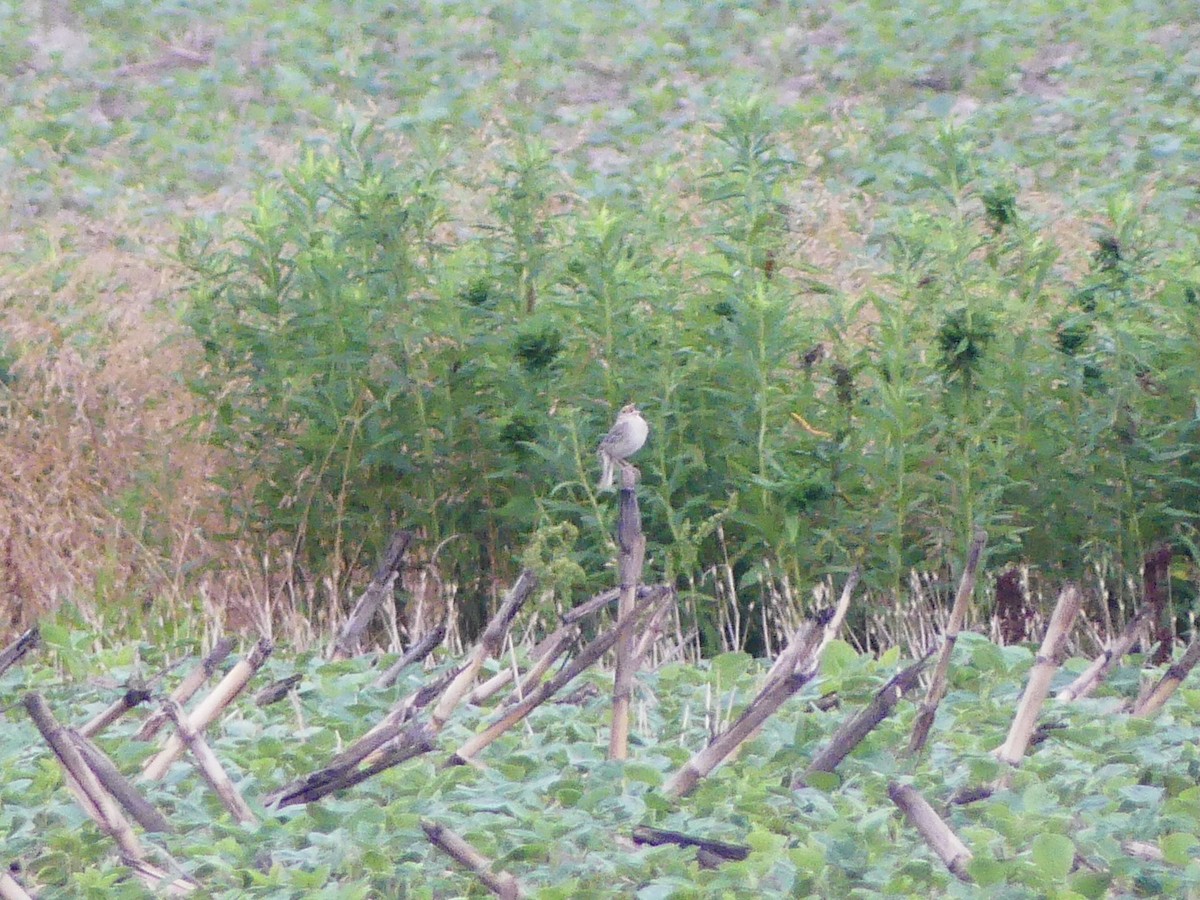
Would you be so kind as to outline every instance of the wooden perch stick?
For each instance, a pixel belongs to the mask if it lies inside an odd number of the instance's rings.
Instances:
[[[0,676],[9,668],[17,663],[38,646],[40,641],[40,632],[38,626],[33,626],[0,652]]]
[[[1014,766],[1019,764],[1026,750],[1041,708],[1047,696],[1054,673],[1060,664],[1066,640],[1081,606],[1081,594],[1076,585],[1068,583],[1060,594],[1022,697],[1005,743],[995,751],[997,758]]]
[[[198,769],[205,780],[221,800],[225,807],[239,823],[250,824],[257,822],[256,818],[232,782],[202,735],[189,724],[186,713],[181,706],[167,697],[163,702],[168,715],[185,745],[195,758]]]
[[[656,846],[669,844],[684,847],[695,847],[702,866],[709,867],[709,859],[721,862],[745,860],[749,855],[750,847],[696,837],[673,831],[659,829],[642,825],[633,828],[632,837],[635,843]]]
[[[391,595],[395,581],[399,576],[404,555],[413,537],[411,532],[400,530],[393,534],[383,559],[372,580],[359,598],[338,636],[329,647],[327,655],[332,660],[345,659],[359,652],[362,637],[372,619],[384,601]]]
[[[889,782],[888,789],[889,797],[918,831],[927,844],[954,875],[964,882],[972,882],[967,867],[973,856],[969,850],[919,793],[911,787]]]
[[[909,754],[919,753],[925,745],[939,705],[945,694],[950,663],[956,641],[965,621],[969,602],[974,590],[977,572],[987,540],[987,532],[978,528],[974,534],[962,575],[943,638],[940,653],[926,698],[917,715],[908,749]]]
[[[537,585],[537,577],[531,570],[524,570],[504,601],[485,629],[466,664],[458,675],[446,689],[431,716],[431,724],[435,732],[439,732],[448,720],[454,709],[469,690],[485,660],[489,657],[499,656],[503,650],[505,637],[515,616]]]
[[[78,730],[79,734],[86,738],[91,738],[121,717],[126,712],[145,702],[151,695],[150,691],[142,688],[130,688],[117,700]]]
[[[217,716],[227,706],[241,693],[257,670],[262,666],[273,649],[273,642],[265,638],[260,641],[246,658],[238,662],[188,716],[189,725],[196,731],[203,731]],[[179,734],[174,734],[159,753],[147,760],[144,766],[143,778],[147,780],[159,780],[165,775],[171,764],[183,753],[184,743]]]
[[[22,886],[19,882],[5,871],[0,871],[0,900],[34,900],[31,896]]]
[[[816,772],[833,772],[836,768],[872,730],[892,712],[900,699],[917,684],[919,675],[932,655],[932,650],[925,657],[896,674],[878,691],[870,704],[849,720],[833,737],[827,747],[814,758],[795,787],[803,786],[806,779]]]
[[[512,875],[506,872],[494,873],[492,869],[493,862],[483,855],[458,834],[434,822],[422,819],[421,826],[430,842],[475,874],[492,893],[504,900],[516,900],[523,895],[520,885]]]
[[[1179,661],[1170,667],[1148,695],[1134,706],[1130,714],[1136,717],[1149,717],[1157,713],[1183,682],[1200,659],[1200,639],[1194,638]]]
[[[641,515],[636,492],[636,469],[623,467],[617,533],[619,552],[618,566],[619,580],[618,623],[636,615],[636,594],[644,563],[646,541],[642,529]],[[635,635],[632,628],[622,633],[615,646],[615,664],[609,752],[608,759],[624,760],[628,757],[629,712],[632,695],[632,684],[637,662],[635,658]]]
[[[396,662],[381,674],[374,683],[374,687],[381,690],[394,684],[402,670],[408,666],[424,660],[442,641],[446,634],[446,625],[443,623],[425,634],[405,651]]]
[[[173,833],[175,829],[161,812],[146,800],[138,791],[121,773],[117,767],[103,751],[79,732],[67,728],[66,733],[78,750],[81,756],[103,787],[129,814],[144,829],[149,832]]]
[[[788,699],[797,692],[815,676],[815,668],[812,664],[823,633],[820,623],[810,620],[801,626],[781,655],[796,661],[792,669],[768,678],[767,683],[749,704],[738,719],[723,732],[712,739],[706,747],[697,753],[667,781],[662,791],[669,797],[678,798],[690,793],[702,778],[706,777],[744,741],[753,736],[760,725]]]
[[[523,719],[612,648],[623,633],[632,631],[638,622],[650,617],[668,598],[675,596],[670,587],[663,587],[650,594],[637,608],[637,614],[618,622],[617,626],[597,637],[582,649],[570,663],[553,677],[530,692],[525,698],[503,713],[495,722],[463,744],[449,759],[449,764],[462,764],[468,762],[505,732]]]
[[[797,673],[802,673],[809,669],[815,670],[825,649],[836,636],[848,610],[852,595],[861,578],[861,568],[856,567],[848,576],[837,604],[832,613],[827,615],[819,635],[820,639],[815,648],[807,646],[807,637],[802,639],[800,635],[806,635],[810,622],[803,622],[778,656],[768,672],[766,683]]]
[[[468,694],[466,701],[472,705],[481,705],[514,679],[514,666],[504,666],[493,676],[486,681],[478,685]],[[528,660],[536,667],[543,659],[548,651],[552,650],[572,628],[563,625],[550,635],[544,638],[529,651]]]
[[[563,626],[548,637],[546,646],[540,656],[522,677],[520,682],[503,702],[503,706],[510,706],[518,702],[536,686],[545,673],[579,638],[579,626]]]
[[[24,697],[24,704],[32,720],[57,757],[65,771],[86,800],[82,804],[101,829],[116,841],[122,852],[133,858],[141,859],[144,854],[140,841],[110,795],[103,788],[90,767],[86,763],[66,731],[58,722],[40,694],[30,693]]]
[[[438,696],[459,672],[461,668],[453,668],[400,702],[376,725],[334,758],[324,767],[292,781],[267,795],[263,802],[266,807],[279,807],[308,801],[337,789],[348,782],[350,776],[365,759],[375,763],[375,754],[384,754],[389,744],[406,740],[403,735],[405,725],[417,711],[425,706]],[[434,749],[431,742],[426,749]]]
[[[1055,697],[1060,701],[1069,701],[1089,696],[1105,678],[1120,659],[1129,652],[1149,615],[1150,608],[1144,605],[1129,620],[1121,633],[1071,684],[1061,690]]]
[[[210,652],[180,683],[171,693],[170,697],[180,704],[185,704],[196,693],[206,680],[216,672],[217,668],[232,651],[234,641],[230,638],[224,637],[219,640]],[[166,712],[160,709],[147,718],[135,736],[136,740],[151,740],[167,720]]]
[[[273,704],[285,698],[302,679],[302,674],[298,673],[276,680],[256,693],[253,701],[257,707],[264,707]]]

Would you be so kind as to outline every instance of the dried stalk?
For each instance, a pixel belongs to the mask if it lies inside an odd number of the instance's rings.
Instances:
[[[1130,715],[1145,718],[1157,713],[1183,682],[1200,659],[1200,639],[1193,639],[1180,660],[1170,667],[1148,695],[1134,706]]]
[[[168,698],[163,701],[164,707],[183,742],[195,758],[198,770],[228,810],[240,824],[251,824],[257,822],[256,818],[232,782],[202,735],[189,724],[186,713],[178,703]]]
[[[431,716],[431,723],[435,732],[439,732],[448,720],[454,709],[469,690],[485,660],[489,657],[499,656],[503,649],[505,637],[515,616],[537,585],[537,577],[532,571],[524,570],[504,601],[485,629],[466,664],[447,688]]]
[[[359,652],[362,636],[384,600],[390,596],[395,582],[399,576],[403,557],[413,537],[411,532],[400,530],[393,534],[383,559],[371,582],[360,596],[337,638],[331,644],[327,652],[328,659],[337,660],[345,659]]]
[[[891,714],[900,699],[917,684],[918,678],[931,656],[932,651],[925,657],[896,674],[878,691],[870,704],[849,720],[833,737],[827,747],[814,758],[795,787],[803,786],[806,780],[815,772],[832,772],[878,724]]]
[[[636,470],[631,466],[623,469],[617,532],[619,551],[618,567],[619,579],[618,623],[636,615],[636,593],[643,569],[646,545],[636,491]],[[633,677],[636,668],[634,631],[630,629],[623,632],[616,645],[610,740],[608,759],[624,760],[628,757],[629,719]]]
[[[402,670],[408,666],[423,660],[442,642],[446,634],[446,625],[442,623],[421,637],[421,639],[407,649],[402,656],[378,677],[374,683],[374,687],[381,689],[389,687],[394,684]]]
[[[57,721],[43,698],[38,693],[28,693],[23,700],[31,718],[86,801],[82,804],[103,832],[114,839],[124,854],[140,860],[144,854],[140,841],[123,815],[84,760],[67,732]]]
[[[702,778],[707,776],[743,742],[751,737],[765,720],[815,676],[816,651],[822,642],[823,631],[819,623],[810,620],[802,625],[780,657],[795,661],[792,672],[787,670],[768,679],[766,684],[734,723],[722,733],[713,738],[705,748],[697,753],[667,781],[663,789],[666,796],[678,798],[690,793]]]
[[[1048,694],[1051,681],[1064,653],[1065,643],[1081,604],[1081,593],[1076,585],[1068,583],[1060,594],[1016,714],[1005,742],[996,752],[997,758],[1014,766],[1019,764],[1027,748],[1038,714]]]
[[[121,697],[78,730],[79,734],[87,739],[93,737],[121,717],[124,713],[147,701],[151,695],[150,691],[142,688],[134,688],[126,691]]]
[[[180,683],[170,694],[170,698],[181,704],[185,704],[196,693],[206,680],[216,672],[217,668],[233,649],[233,640],[226,637],[220,639],[210,652]],[[165,712],[160,709],[150,716],[143,724],[135,736],[137,740],[149,740],[155,736],[167,719]]]
[[[967,867],[972,858],[971,852],[937,814],[924,798],[912,787],[890,782],[888,786],[888,795],[909,821],[918,831],[927,844],[954,875],[964,882],[972,882]]]
[[[1148,618],[1150,610],[1144,605],[1128,621],[1122,632],[1071,684],[1061,690],[1055,697],[1060,701],[1070,701],[1089,696],[1105,678],[1120,659],[1127,654],[1137,639],[1139,632]]]
[[[216,717],[227,706],[240,694],[256,671],[262,666],[273,649],[273,643],[265,638],[260,640],[245,660],[239,661],[189,715],[188,720],[190,727],[197,731],[203,731]],[[144,764],[143,778],[147,780],[159,780],[165,775],[170,766],[183,752],[184,745],[181,737],[175,733],[167,742],[161,751]]]
[[[33,900],[30,894],[26,892],[22,885],[6,872],[0,870],[0,900]]]
[[[951,658],[956,641],[965,621],[969,601],[974,591],[978,569],[987,540],[987,532],[978,528],[973,537],[968,556],[944,634],[940,654],[926,698],[917,715],[908,749],[909,754],[920,753],[926,742],[938,707],[945,694]]]
[[[66,728],[66,733],[78,750],[81,756],[103,787],[129,814],[144,829],[149,832],[173,833],[175,829],[161,812],[147,801],[123,775],[109,757],[98,747],[79,732]]]
[[[599,636],[581,650],[571,663],[549,680],[540,685],[483,731],[466,742],[450,757],[449,764],[462,764],[468,762],[514,725],[518,723],[612,648],[624,633],[632,631],[638,622],[651,616],[674,592],[668,587],[662,587],[645,599],[637,608],[637,614],[618,622],[617,626]]]
[[[466,701],[472,705],[481,705],[514,680],[514,667],[505,666],[489,679],[478,685],[468,694]],[[536,644],[527,656],[536,669],[549,652],[561,653],[561,649],[557,649],[566,634],[577,634],[579,630],[564,625]],[[527,674],[525,681],[530,680]],[[553,662],[552,658],[547,666]]]
[[[254,695],[254,702],[257,707],[264,707],[273,704],[285,698],[302,679],[300,672],[272,682]]]
[[[549,636],[545,650],[522,678],[519,685],[505,699],[502,705],[510,706],[518,702],[536,686],[545,673],[579,638],[579,628],[575,626],[564,626]]]
[[[494,873],[492,869],[493,862],[483,855],[459,835],[449,829],[428,820],[421,820],[421,826],[430,842],[475,874],[490,891],[503,900],[515,900],[523,896],[520,885],[512,875],[506,872]]]
[[[697,847],[698,857],[702,852],[707,859],[714,859],[722,862],[743,860],[747,858],[750,850],[749,846],[731,844],[714,840],[695,837],[678,832],[659,829],[644,825],[635,827],[632,834],[633,841],[637,844],[656,846],[669,844],[684,847]],[[704,858],[700,864],[705,865]]]
[[[25,632],[2,651],[0,651],[0,675],[21,660],[40,644],[40,632],[38,627],[34,626]]]

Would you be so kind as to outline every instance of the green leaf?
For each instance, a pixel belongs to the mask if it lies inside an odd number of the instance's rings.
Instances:
[[[1032,859],[1037,868],[1047,879],[1058,880],[1066,877],[1071,869],[1075,853],[1075,846],[1071,839],[1063,835],[1052,833],[1040,833],[1033,839],[1031,850]]]
[[[1167,862],[1175,865],[1184,866],[1192,861],[1192,850],[1200,841],[1195,834],[1184,832],[1174,832],[1161,837],[1159,843],[1161,849]]]

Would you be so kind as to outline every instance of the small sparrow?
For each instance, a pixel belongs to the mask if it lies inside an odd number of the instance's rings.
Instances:
[[[642,448],[648,437],[648,426],[635,404],[629,404],[622,408],[613,426],[597,447],[602,467],[602,476],[597,490],[607,490],[612,488],[614,483],[615,466],[619,463],[623,465],[626,459]]]

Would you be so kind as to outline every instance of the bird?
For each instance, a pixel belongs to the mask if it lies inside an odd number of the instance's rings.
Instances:
[[[622,408],[613,426],[597,446],[602,468],[602,476],[597,490],[613,489],[615,468],[619,462],[623,467],[626,459],[641,449],[647,439],[649,431],[648,425],[635,404],[628,404]]]

